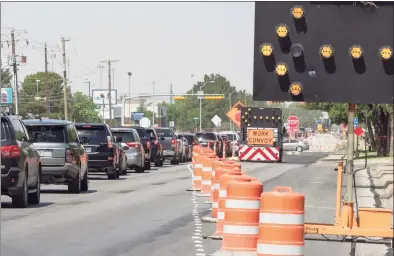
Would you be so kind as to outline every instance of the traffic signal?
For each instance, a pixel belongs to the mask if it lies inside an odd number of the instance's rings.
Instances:
[[[208,96],[204,96],[204,99],[209,100],[220,100],[224,99],[224,96],[222,95],[215,95],[211,96],[207,95]]]
[[[341,3],[301,2],[273,2],[263,1],[255,3],[255,22],[253,88],[253,101],[260,101],[327,102],[366,104],[392,104],[394,99],[394,89],[393,85],[394,73],[394,24],[391,20],[394,12],[394,3],[384,3],[374,2],[378,8],[372,7],[373,11],[355,11],[366,7],[360,1],[351,6],[346,2]]]
[[[176,100],[184,100],[187,98],[184,96],[174,96],[173,99]]]

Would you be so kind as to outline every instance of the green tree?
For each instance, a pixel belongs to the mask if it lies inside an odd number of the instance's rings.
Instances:
[[[72,99],[73,99],[72,106],[73,119],[76,123],[77,122],[100,123],[102,119],[101,118],[98,111],[99,110],[99,106],[97,106],[90,97],[86,95],[81,92],[76,92],[75,94],[74,92]]]
[[[48,72],[48,88],[46,88],[45,79],[45,72],[37,72],[37,73],[28,75],[25,77],[21,87],[19,105],[19,111],[22,116],[25,116],[29,113],[42,116],[48,116],[48,113],[50,118],[64,118],[63,111],[63,93],[62,78],[59,74],[52,72]]]
[[[5,88],[10,87],[11,87],[11,83],[12,75],[10,70],[8,69],[1,69],[1,87]]]

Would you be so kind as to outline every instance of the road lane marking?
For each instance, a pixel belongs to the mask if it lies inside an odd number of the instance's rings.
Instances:
[[[198,196],[197,192],[193,191],[192,193],[191,200],[193,206],[192,209],[192,213],[194,225],[194,233],[191,237],[194,243],[196,252],[196,256],[205,256],[204,248],[202,240],[202,233],[201,235],[202,226],[201,219],[199,215],[199,205],[197,196]],[[191,174],[193,180],[194,173],[193,172],[192,165],[189,164],[187,167]]]

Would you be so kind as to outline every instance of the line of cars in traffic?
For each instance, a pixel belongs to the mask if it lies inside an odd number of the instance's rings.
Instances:
[[[216,133],[176,133],[170,128],[117,127],[111,129],[107,124],[75,123],[63,120],[43,119],[31,119],[23,120],[18,116],[2,112],[1,117],[1,189],[2,195],[11,196],[13,207],[24,208],[31,204],[38,204],[40,200],[40,194],[41,184],[54,184],[67,185],[69,193],[78,193],[89,190],[89,173],[96,172],[103,172],[107,174],[108,179],[117,179],[122,175],[127,175],[128,169],[134,169],[138,174],[151,169],[151,162],[157,167],[163,166],[164,161],[168,161],[173,165],[191,161],[192,151],[192,146],[198,144],[208,146],[209,142],[216,145],[216,151],[219,157],[222,157],[223,143],[227,143],[228,137],[224,138]]]

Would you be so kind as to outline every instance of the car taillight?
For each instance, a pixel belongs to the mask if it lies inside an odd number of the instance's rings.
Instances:
[[[65,162],[67,163],[71,163],[72,161],[72,153],[71,149],[66,149],[65,152]]]
[[[146,143],[147,149],[150,149],[150,142],[148,142]]]
[[[171,143],[173,146],[176,142],[176,140],[174,139],[172,139]]]
[[[157,140],[156,139],[153,143],[155,144],[153,145],[159,145],[159,141]]]
[[[141,146],[137,143],[131,142],[126,143],[127,146],[131,148],[138,148]]]
[[[1,149],[1,153],[2,157],[7,158],[15,158],[20,157],[20,151],[18,145],[11,145],[7,146],[2,146]]]
[[[112,140],[110,136],[107,136],[108,148],[113,148],[113,145]]]

